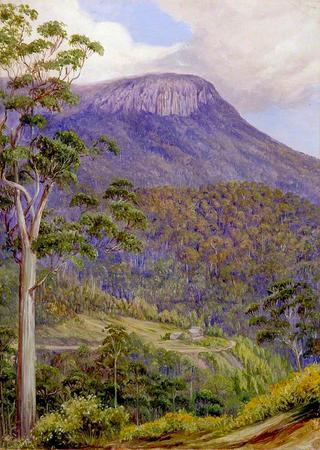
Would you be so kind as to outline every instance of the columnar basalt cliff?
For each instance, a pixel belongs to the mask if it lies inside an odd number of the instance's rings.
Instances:
[[[104,186],[107,178],[119,176],[129,176],[137,185],[146,187],[166,184],[182,186],[197,186],[232,179],[262,182],[289,191],[305,196],[312,200],[320,201],[320,161],[316,159],[295,151],[257,130],[242,118],[235,108],[222,98],[212,84],[194,75],[162,74],[150,74],[138,77],[99,83],[87,86],[79,86],[77,90],[81,98],[81,103],[64,114],[53,119],[53,129],[64,127],[74,129],[85,139],[89,141],[100,134],[107,134],[116,140],[122,149],[122,154],[119,159],[109,155],[100,156],[93,160],[88,160],[82,173],[82,181],[89,183],[96,189]]]

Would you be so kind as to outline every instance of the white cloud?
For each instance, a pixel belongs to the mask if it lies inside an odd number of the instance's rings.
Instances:
[[[320,0],[152,0],[175,19],[189,24],[193,32],[193,37],[189,42],[165,47],[136,43],[125,28],[117,22],[95,22],[79,5],[78,0],[29,0],[29,4],[38,10],[42,21],[56,18],[66,23],[70,32],[84,33],[93,39],[99,40],[105,47],[105,57],[95,56],[87,63],[79,82],[95,81],[138,74],[149,71],[170,71],[195,73],[213,82],[222,95],[243,111],[256,110],[270,104],[274,104],[283,106],[301,103],[307,100],[320,80]],[[23,3],[27,0],[16,0],[15,3]]]
[[[195,72],[212,81],[224,97],[243,110],[254,110],[267,104],[290,105],[302,102],[309,98],[316,85],[320,83],[320,68],[319,64],[320,48],[320,0],[157,0],[158,4],[173,17],[189,24],[193,32],[193,39],[176,53],[165,58],[158,67],[172,68],[176,61],[180,61],[179,71]]]
[[[66,23],[70,32],[87,34],[91,39],[99,40],[105,48],[105,57],[94,56],[89,60],[79,81],[83,83],[146,73],[167,71],[197,74],[212,82],[221,94],[244,114],[257,113],[274,106],[284,109],[296,108],[296,119],[301,111],[300,127],[298,118],[296,126],[283,123],[282,139],[280,130],[277,137],[299,149],[314,154],[319,151],[320,138],[319,117],[315,114],[316,88],[320,83],[320,0],[148,0],[157,4],[172,17],[189,25],[194,34],[189,42],[165,47],[136,43],[125,28],[118,23],[107,21],[97,23],[80,7],[77,0],[14,0],[15,3],[28,3],[39,11],[41,21],[57,19]],[[286,137],[290,130],[293,135],[306,135],[299,145]],[[317,137],[314,144],[310,144],[307,137],[309,133]]]
[[[42,22],[55,19],[66,23],[69,33],[78,33],[85,34],[93,40],[98,40],[104,47],[105,51],[105,55],[101,57],[97,55],[92,57],[87,63],[79,80],[83,83],[131,75],[152,70],[155,62],[175,52],[180,48],[179,44],[168,47],[154,46],[134,42],[127,30],[119,23],[107,21],[95,22],[85,11],[80,8],[77,0],[14,0],[16,4],[27,3],[39,12],[39,21]]]

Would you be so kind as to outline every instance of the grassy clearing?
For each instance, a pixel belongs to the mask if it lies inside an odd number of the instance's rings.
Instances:
[[[166,350],[181,353],[190,358],[201,368],[208,367],[201,357],[201,353],[215,352],[220,357],[224,359],[227,352],[232,349],[235,344],[232,340],[221,338],[212,338],[213,346],[203,346],[198,343],[186,342],[179,340],[162,340],[161,337],[167,333],[178,331],[184,331],[172,325],[126,317],[120,317],[116,318],[105,315],[97,319],[87,315],[80,315],[75,318],[51,327],[40,327],[37,333],[37,343],[38,349],[53,350],[63,351],[76,349],[80,345],[87,345],[93,347],[97,347],[101,342],[105,336],[103,330],[106,325],[110,323],[116,324],[124,326],[129,333],[135,333],[147,343]],[[230,358],[234,363],[231,353],[229,353]]]

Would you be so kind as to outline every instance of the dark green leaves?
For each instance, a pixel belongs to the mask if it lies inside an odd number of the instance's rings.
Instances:
[[[0,161],[5,164],[11,164],[15,162],[29,158],[30,154],[30,149],[27,147],[19,146],[13,149],[9,147],[9,148],[5,149],[1,155],[0,156]]]
[[[120,154],[120,150],[115,141],[111,140],[111,139],[104,135],[103,135],[93,142],[93,145],[91,153],[94,154],[100,154],[105,152],[109,152],[115,154],[113,155],[118,155]]]
[[[117,179],[110,184],[109,188],[105,191],[104,198],[110,200],[125,200],[131,202],[135,204],[137,203],[137,197],[135,192],[129,190],[133,188],[133,184],[129,180],[125,179]]]
[[[72,47],[73,46],[81,48],[86,51],[91,51],[92,53],[96,53],[100,55],[101,57],[104,53],[104,50],[102,45],[99,42],[95,41],[91,41],[88,37],[84,35],[75,34],[70,37],[69,43]]]
[[[39,237],[33,244],[33,249],[37,254],[40,259],[50,255],[56,255],[62,258],[65,257],[69,258],[77,254],[83,257],[93,259],[97,256],[97,252],[95,248],[85,237],[81,232],[81,224],[78,222],[67,222],[63,217],[57,217],[51,222],[43,222],[41,226]]]
[[[126,222],[129,226],[133,226],[137,228],[144,229],[146,225],[146,218],[144,214],[139,210],[133,206],[129,203],[121,200],[110,203],[110,209],[114,218],[118,221],[122,221]]]
[[[20,121],[23,125],[27,125],[31,127],[36,127],[40,129],[43,129],[45,126],[47,122],[46,118],[43,115],[39,114],[31,115],[33,114],[24,114],[20,117]]]
[[[33,79],[32,75],[30,74],[25,74],[8,81],[8,87],[9,87],[16,90],[16,89],[20,89],[26,87],[32,83]]]
[[[82,139],[80,139],[78,135],[73,131],[69,130],[63,130],[65,131],[60,131],[56,132],[55,137],[55,139],[60,141],[62,143],[73,149],[80,155],[84,155],[87,153],[87,149]]]
[[[80,222],[85,228],[87,234],[91,237],[95,237],[99,239],[103,239],[105,237],[115,237],[118,231],[117,227],[109,216],[105,214],[99,213],[86,213],[81,217]]]
[[[42,37],[47,38],[57,37],[62,38],[66,38],[67,34],[65,26],[62,22],[54,21],[50,21],[38,26],[37,31]]]
[[[54,138],[50,138],[42,135],[37,138],[36,145],[40,153],[33,155],[32,160],[41,175],[59,183],[70,182],[76,181],[76,173],[80,165],[80,156],[86,153],[86,147],[82,140],[73,131],[60,131],[55,134]]]
[[[70,203],[71,208],[72,207],[76,207],[75,206],[88,208],[97,207],[99,203],[98,199],[95,197],[91,195],[84,193],[77,193],[72,199]]]
[[[30,108],[35,105],[33,99],[28,96],[24,95],[17,95],[15,96],[11,96],[6,98],[5,103],[4,102],[6,110],[17,110],[15,111],[24,110]]]

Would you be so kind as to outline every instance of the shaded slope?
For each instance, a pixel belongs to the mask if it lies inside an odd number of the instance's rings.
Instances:
[[[195,186],[231,179],[259,181],[303,195],[313,200],[320,200],[320,162],[316,159],[294,151],[257,130],[245,121],[232,106],[223,99],[209,82],[193,75],[159,74],[109,82],[78,88],[78,92],[82,99],[80,105],[55,118],[52,125],[53,129],[62,127],[75,129],[82,137],[89,141],[101,134],[106,134],[117,140],[123,152],[121,157],[101,156],[93,160],[87,160],[82,172],[82,181],[98,189],[103,188],[108,177],[125,176],[132,178],[138,186],[154,186],[168,184],[182,186]]]

